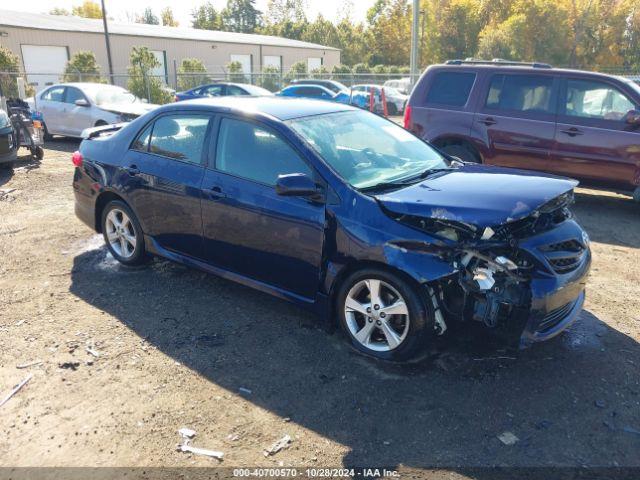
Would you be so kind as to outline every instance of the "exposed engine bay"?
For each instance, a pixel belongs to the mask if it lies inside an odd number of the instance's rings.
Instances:
[[[443,218],[424,218],[416,216],[387,213],[401,223],[423,231],[437,239],[437,243],[417,245],[399,241],[398,247],[410,249],[421,249],[450,263],[454,269],[453,274],[430,285],[429,291],[436,313],[436,332],[441,335],[447,329],[445,321],[480,322],[492,329],[504,326],[508,329],[510,322],[515,322],[514,317],[526,316],[531,308],[532,297],[530,283],[533,271],[547,271],[551,275],[562,273],[562,262],[569,262],[566,266],[577,266],[583,253],[587,248],[585,239],[568,239],[549,245],[557,254],[558,267],[552,262],[547,263],[544,259],[544,252],[534,252],[520,245],[523,240],[552,230],[573,216],[568,208],[573,201],[573,192],[569,191],[551,200],[522,218],[512,219],[502,224],[482,228],[472,224]],[[444,314],[442,318],[437,317],[439,313]]]

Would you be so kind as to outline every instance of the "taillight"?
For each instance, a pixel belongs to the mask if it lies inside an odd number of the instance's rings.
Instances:
[[[176,95],[174,98],[175,103],[176,102],[179,102],[180,100],[180,98]]]
[[[72,156],[72,162],[75,167],[81,167],[83,163],[83,158],[82,154],[78,151],[75,151]]]
[[[411,128],[411,119],[412,111],[411,106],[407,104],[405,107],[404,116],[404,128],[408,130],[412,129]]]

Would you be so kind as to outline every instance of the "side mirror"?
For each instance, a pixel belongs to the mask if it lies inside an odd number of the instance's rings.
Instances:
[[[626,124],[636,127],[640,126],[640,111],[638,110],[631,110],[624,116],[624,120]]]
[[[89,106],[89,102],[85,99],[79,99],[75,101],[75,105],[81,107],[87,107]]]
[[[318,188],[313,180],[308,175],[301,173],[294,173],[292,174],[280,175],[276,183],[276,193],[280,196],[313,197],[319,194]]]

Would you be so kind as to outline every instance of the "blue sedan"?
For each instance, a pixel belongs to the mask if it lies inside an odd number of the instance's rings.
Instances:
[[[327,88],[320,85],[300,84],[295,84],[285,88],[276,94],[277,96],[304,98],[312,98],[324,100],[333,101],[340,103],[355,105],[361,108],[368,108],[369,102],[369,95],[365,93],[346,90],[342,90],[337,93]]]
[[[175,101],[181,101],[202,98],[226,96],[271,96],[274,94],[268,90],[258,86],[249,84],[231,83],[218,82],[212,84],[199,86],[185,91],[175,93]]]
[[[340,103],[270,97],[240,97],[190,101],[162,106],[128,124],[97,127],[87,132],[78,152],[73,154],[76,216],[103,235],[109,252],[123,265],[138,265],[154,255],[207,271],[291,301],[317,313],[331,325],[339,325],[356,350],[379,359],[406,360],[420,354],[426,344],[455,324],[464,327],[478,323],[522,346],[557,335],[575,320],[582,307],[590,257],[588,237],[568,211],[576,181],[537,173],[466,163],[446,156],[392,122],[371,113]]]

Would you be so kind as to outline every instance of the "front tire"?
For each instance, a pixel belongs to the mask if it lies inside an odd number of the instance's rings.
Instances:
[[[337,297],[337,308],[341,326],[354,348],[359,352],[378,359],[397,361],[406,361],[415,358],[425,346],[428,339],[434,331],[434,315],[424,293],[420,292],[419,287],[401,276],[381,269],[370,268],[358,271],[352,274],[341,284]]]
[[[123,201],[115,200],[108,203],[103,210],[101,221],[102,230],[106,245],[113,257],[121,263],[128,266],[133,266],[143,264],[147,259],[143,231],[133,211]]]

